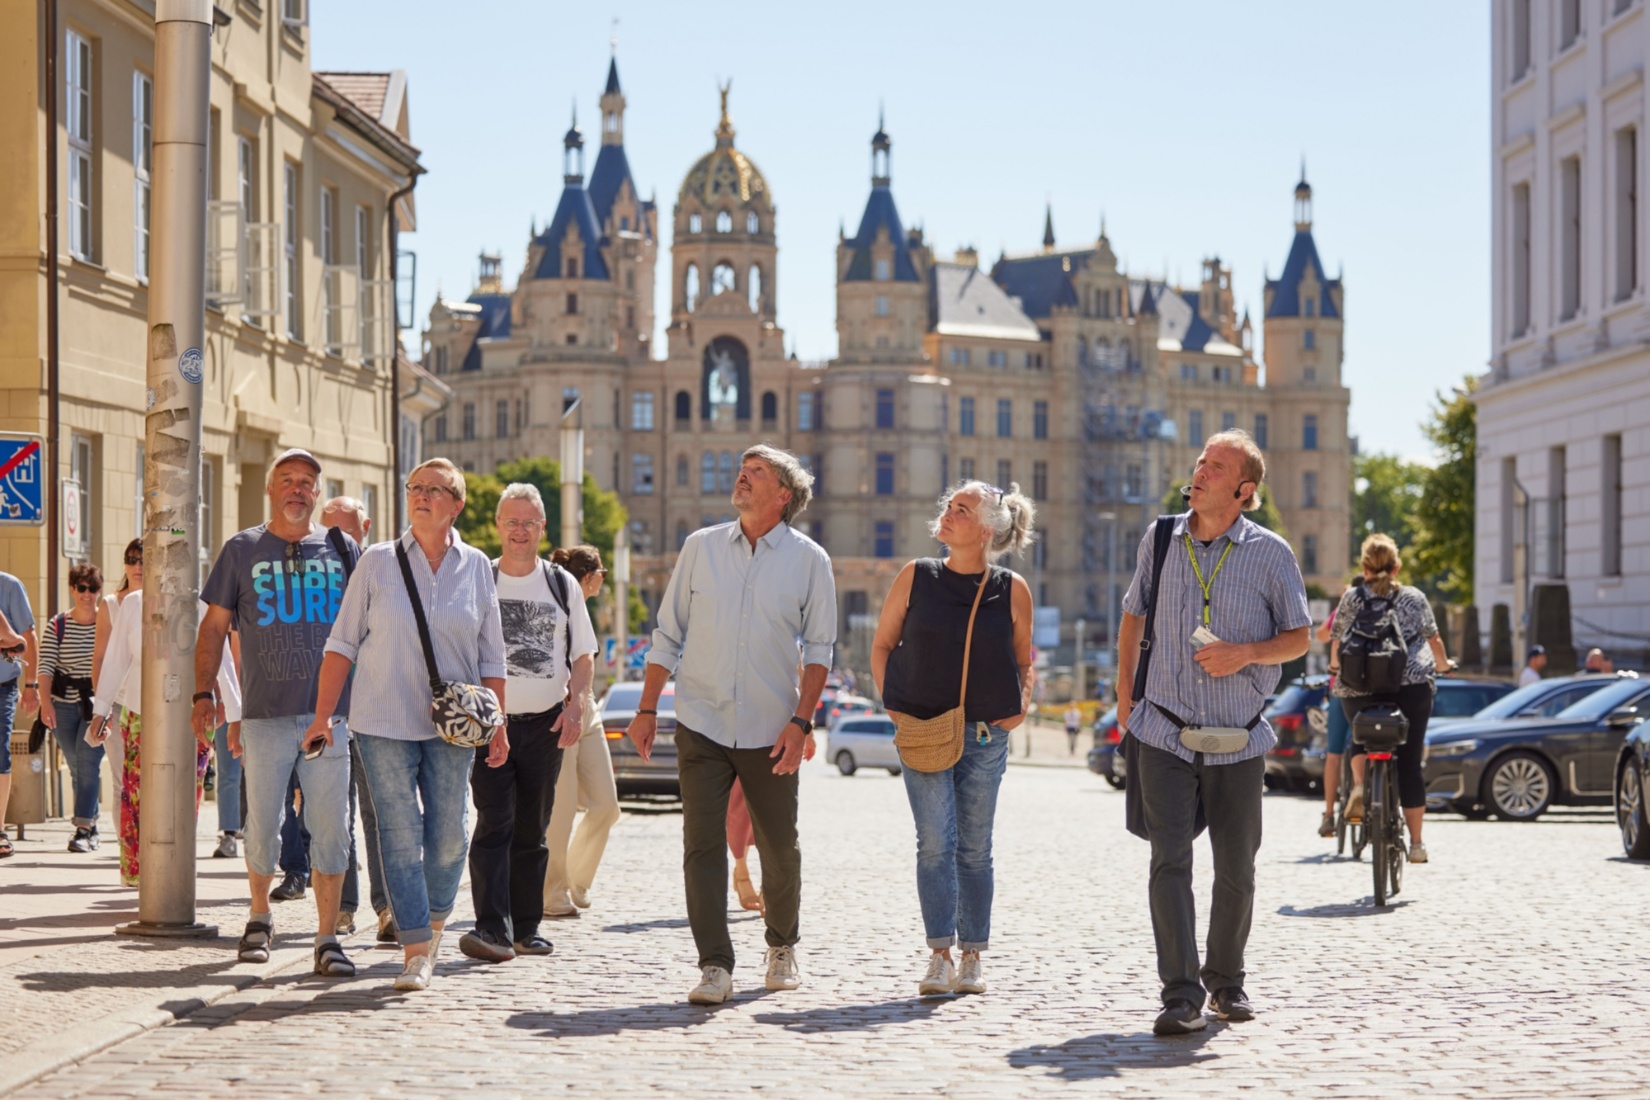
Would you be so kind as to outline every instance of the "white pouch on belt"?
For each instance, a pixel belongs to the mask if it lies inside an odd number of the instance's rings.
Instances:
[[[1208,754],[1230,754],[1243,750],[1249,743],[1249,730],[1236,727],[1206,727],[1186,726],[1180,730],[1180,742],[1190,751]]]

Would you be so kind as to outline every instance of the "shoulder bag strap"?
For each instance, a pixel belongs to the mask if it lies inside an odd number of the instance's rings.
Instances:
[[[1174,516],[1159,516],[1154,524],[1154,539],[1151,595],[1147,603],[1132,695],[1134,704],[1138,706],[1143,704],[1152,646],[1155,642],[1155,619],[1163,568],[1173,541]]]
[[[572,639],[570,605],[562,569],[540,558],[546,583],[554,599],[563,612],[566,641],[564,652],[567,668],[571,672],[571,649]]]
[[[356,563],[354,557],[349,554],[342,530],[335,525],[328,529],[326,537],[328,541],[340,558],[343,566],[346,584],[351,578]]]
[[[965,635],[965,647],[961,681],[959,708],[966,705],[966,689],[968,681],[973,627],[984,588],[991,579],[991,566],[987,563],[985,573],[977,589]]]
[[[436,692],[441,691],[441,681],[425,614],[403,542],[397,538],[396,553],[412,606],[427,667],[431,689]]]

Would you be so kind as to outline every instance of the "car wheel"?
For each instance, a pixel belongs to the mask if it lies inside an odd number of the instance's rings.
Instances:
[[[1105,778],[1112,788],[1119,790],[1123,789],[1125,785],[1125,780],[1115,775],[1108,774]]]
[[[1650,830],[1647,826],[1643,771],[1636,760],[1630,758],[1624,766],[1618,786],[1617,818],[1624,850],[1628,858],[1636,860],[1650,859]]]
[[[851,752],[845,749],[837,753],[835,760],[836,765],[843,776],[852,776],[856,769],[856,763]]]
[[[889,767],[887,770],[890,775],[896,777],[901,776],[902,772],[902,769],[898,767]]]
[[[1533,821],[1551,806],[1555,793],[1556,779],[1550,767],[1539,757],[1527,752],[1514,752],[1496,761],[1484,779],[1483,800],[1503,821]]]
[[[1475,805],[1471,806],[1459,807],[1458,812],[1466,819],[1472,821],[1483,821],[1489,818],[1490,812],[1487,807]]]

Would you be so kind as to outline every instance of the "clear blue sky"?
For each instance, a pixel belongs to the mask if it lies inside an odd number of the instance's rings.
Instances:
[[[779,212],[778,320],[804,360],[835,354],[833,259],[839,224],[855,229],[868,189],[870,136],[885,102],[896,199],[906,224],[921,224],[939,255],[973,242],[987,265],[1000,253],[1037,247],[1047,198],[1062,247],[1092,242],[1103,211],[1114,247],[1131,272],[1196,282],[1202,258],[1216,253],[1233,267],[1239,304],[1261,313],[1263,272],[1278,273],[1290,244],[1292,192],[1303,153],[1315,195],[1315,240],[1330,272],[1345,267],[1347,320],[1345,378],[1353,393],[1351,429],[1365,449],[1428,457],[1419,426],[1434,392],[1483,369],[1488,340],[1488,8],[1482,3],[1339,4],[1212,0],[1177,3],[927,4],[843,0],[833,5],[566,4],[527,0],[450,4],[418,0],[314,0],[314,62],[318,69],[407,69],[412,132],[429,172],[417,189],[418,314],[424,319],[437,289],[460,298],[472,289],[480,249],[502,249],[511,281],[523,264],[530,220],[547,221],[561,192],[560,144],[573,99],[592,144],[615,15],[629,159],[643,195],[657,191],[666,246],[672,205],[686,169],[713,144],[718,80],[731,77],[737,144],[763,169]],[[668,264],[661,249],[659,316],[664,317]]]

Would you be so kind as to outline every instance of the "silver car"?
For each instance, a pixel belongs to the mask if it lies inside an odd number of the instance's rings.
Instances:
[[[901,761],[894,745],[895,723],[886,713],[859,713],[843,715],[835,720],[829,730],[825,749],[827,761],[832,762],[843,776],[852,776],[860,767],[885,768],[892,776],[901,774]]]
[[[626,732],[640,704],[643,684],[639,682],[621,682],[613,684],[600,704],[602,723],[612,758],[617,789],[620,796],[659,795],[681,798],[674,738],[677,726],[674,704],[674,682],[666,682],[657,705],[657,734],[650,759],[644,762]]]

